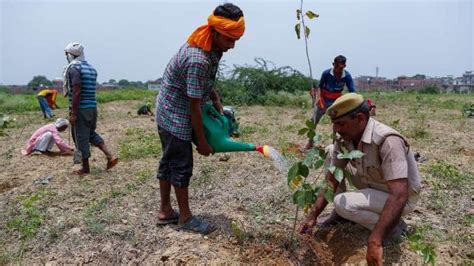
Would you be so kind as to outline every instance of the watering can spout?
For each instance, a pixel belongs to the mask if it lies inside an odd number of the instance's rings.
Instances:
[[[256,146],[255,150],[259,152],[265,156],[266,157],[270,157],[270,147],[267,145],[262,145],[264,146],[259,145],[257,146]]]

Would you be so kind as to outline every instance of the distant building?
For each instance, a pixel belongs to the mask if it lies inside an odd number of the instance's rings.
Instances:
[[[386,90],[390,90],[392,88],[393,82],[392,80],[387,79],[383,77],[365,76],[360,76],[355,79],[355,86],[357,90],[362,91]]]
[[[147,82],[147,86],[148,90],[152,90],[157,91],[161,90],[162,86],[162,78],[160,78],[158,79],[153,81],[149,81]]]
[[[452,87],[452,91],[454,92],[463,93],[469,93],[474,92],[474,75],[473,71],[466,71],[463,75],[462,77],[458,77],[454,79]]]
[[[120,88],[121,87],[116,84],[103,83],[101,84],[97,84],[97,90],[100,91],[106,91],[115,90]]]
[[[5,86],[9,91],[15,94],[33,93],[34,93],[33,89],[28,87],[29,86],[23,85],[12,85],[8,86]]]

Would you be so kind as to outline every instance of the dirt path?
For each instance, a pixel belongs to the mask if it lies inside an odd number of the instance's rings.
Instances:
[[[98,130],[112,151],[117,154],[122,150],[121,160],[117,167],[105,172],[105,159],[98,149],[93,149],[91,161],[92,174],[80,178],[70,173],[78,166],[73,166],[71,157],[20,156],[20,150],[29,136],[44,121],[32,118],[34,114],[18,116],[18,125],[26,125],[20,137],[21,127],[9,130],[10,137],[1,138],[0,213],[0,262],[47,263],[57,264],[70,263],[159,263],[163,262],[208,263],[243,262],[248,263],[301,264],[359,263],[365,261],[365,242],[369,232],[358,226],[341,225],[328,229],[319,229],[313,237],[291,242],[289,237],[293,223],[294,209],[285,177],[267,160],[257,153],[233,153],[227,161],[221,153],[207,158],[195,154],[195,168],[190,193],[190,203],[194,213],[211,221],[218,229],[207,237],[178,231],[172,226],[156,227],[155,222],[159,204],[158,185],[155,176],[159,153],[133,158],[137,148],[147,149],[160,146],[154,122],[146,117],[134,117],[137,101],[107,103],[100,106]],[[443,117],[430,118],[426,129],[431,136],[427,139],[413,139],[413,147],[429,160],[419,166],[423,174],[427,174],[432,163],[442,159],[455,165],[464,173],[473,173],[474,148],[472,144],[473,120],[452,119],[457,113],[446,111]],[[296,157],[291,148],[306,141],[296,133],[310,112],[296,108],[266,107],[237,108],[244,141],[268,144],[278,149],[290,159]],[[451,227],[449,221],[461,223],[460,218],[449,211],[449,207],[472,212],[471,196],[458,196],[459,201],[446,206],[447,210],[432,210],[428,208],[430,192],[429,184],[425,183],[419,210],[406,218],[410,226],[422,224],[436,227],[444,236],[437,241],[438,263],[469,260],[468,251],[474,249],[472,234],[473,225]],[[408,132],[420,122],[410,118],[400,106],[393,105],[379,111],[377,118],[384,122],[399,120],[401,132]],[[408,248],[410,243],[406,240],[399,244],[386,248],[386,263],[421,263],[420,257]],[[54,177],[48,185],[33,184],[35,180],[47,176]],[[26,217],[40,219],[40,225],[17,222]],[[324,120],[319,130],[327,137],[330,131],[328,122]],[[470,234],[469,238],[456,238],[457,234],[451,231],[462,227],[462,234]],[[57,114],[64,115],[64,109]]]

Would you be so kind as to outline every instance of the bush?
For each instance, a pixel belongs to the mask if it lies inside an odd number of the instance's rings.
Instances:
[[[440,89],[435,85],[428,85],[423,88],[423,89],[419,91],[419,93],[428,94],[438,94],[440,93]]]
[[[227,78],[222,78],[217,81],[217,87],[221,96],[223,103],[237,105],[252,105],[256,104],[265,105],[299,105],[306,104],[306,100],[302,97],[297,95],[308,91],[310,86],[310,79],[299,72],[287,66],[278,68],[268,66],[273,63],[260,58],[255,58],[256,66],[237,66],[231,71]]]

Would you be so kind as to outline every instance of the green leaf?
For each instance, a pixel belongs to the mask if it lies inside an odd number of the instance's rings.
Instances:
[[[296,10],[297,20],[300,20],[301,18],[301,13],[302,13],[300,9],[298,9]]]
[[[313,139],[315,143],[316,144],[320,143],[322,138],[321,134],[317,133],[316,133],[315,137]]]
[[[332,164],[329,168],[328,166],[328,171],[333,174],[334,174],[334,173],[336,169],[337,168],[333,165]]]
[[[299,207],[303,208],[305,206],[306,200],[306,196],[304,191],[298,190],[293,195],[293,202],[299,206]]]
[[[334,196],[334,191],[333,193],[332,189],[329,188],[325,191],[324,195],[325,199],[329,202],[333,202]]]
[[[302,176],[307,177],[309,174],[309,168],[301,162],[299,162],[298,165],[298,173]]]
[[[309,139],[313,139],[316,133],[312,130],[310,130],[309,132],[308,130],[307,136]]]
[[[300,39],[301,38],[300,33],[300,27],[301,27],[299,23],[298,22],[295,26],[295,31],[297,35],[297,38]]]
[[[318,18],[319,16],[319,15],[311,11],[307,11],[306,14],[306,15],[309,19]]]
[[[295,163],[290,169],[288,172],[287,183],[290,184],[293,179],[297,176],[298,176],[298,170],[299,168],[298,163]]]
[[[309,150],[309,151],[306,155],[304,160],[303,163],[304,164],[310,168],[312,168],[314,164],[314,160],[317,155],[317,150],[313,148]]]
[[[334,174],[335,179],[340,183],[343,180],[344,176],[343,170],[340,168],[336,168]]]
[[[319,155],[322,159],[326,159],[326,154],[327,156],[325,149],[323,148],[319,148],[318,146]]]
[[[324,165],[324,160],[322,159],[320,159],[316,161],[313,166],[314,169],[318,169],[322,166]]]
[[[303,128],[298,131],[298,135],[302,135],[306,134],[309,130],[308,128]]]
[[[319,187],[315,187],[314,190],[315,195],[319,195],[323,189],[323,187],[321,186],[317,186]]]
[[[305,26],[305,35],[308,39],[309,38],[310,32],[310,28],[307,26]]]
[[[316,125],[310,120],[306,120],[306,122],[305,122],[307,127],[310,129],[314,130],[316,127]]]
[[[303,184],[302,188],[306,191],[311,190],[312,191],[313,190],[310,184],[306,183],[304,184]]]
[[[344,154],[349,152],[348,151],[344,146],[343,146],[341,146],[341,149]]]
[[[345,169],[344,170],[344,175],[347,180],[348,180],[350,187],[354,187],[352,180],[352,176],[351,172]]]
[[[354,150],[350,152],[350,153],[351,160],[354,159],[362,158],[365,154],[362,152],[358,150]]]
[[[343,160],[344,159],[348,159],[348,156],[350,156],[346,153],[338,153],[337,155],[337,159]]]
[[[345,153],[339,153],[337,156],[338,159],[344,159],[351,160],[360,158],[364,156],[364,153],[358,150],[354,150],[350,152],[347,151],[347,150],[343,152]]]
[[[304,194],[305,194],[305,205],[308,204],[313,204],[316,200],[315,194],[313,190],[311,188],[310,190],[306,190]]]

